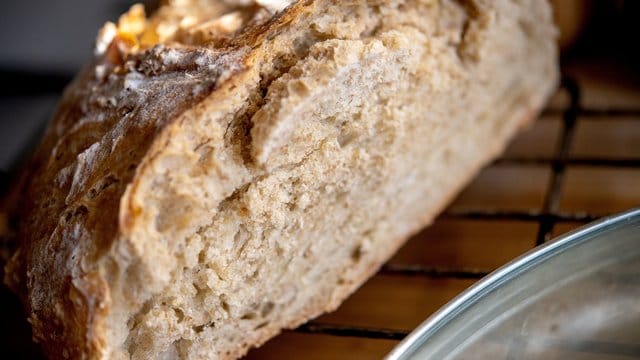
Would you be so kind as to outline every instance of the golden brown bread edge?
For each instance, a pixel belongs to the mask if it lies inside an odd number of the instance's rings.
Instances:
[[[254,51],[262,41],[275,36],[292,21],[313,10],[314,1],[302,1],[265,22],[250,25],[234,37],[224,41],[214,49],[155,47],[141,53],[123,56],[114,48],[109,49],[104,57],[98,58],[84,70],[67,90],[50,126],[33,159],[16,213],[19,220],[17,248],[6,269],[5,282],[21,296],[29,312],[35,338],[53,358],[98,358],[104,356],[107,338],[112,337],[105,322],[114,296],[123,296],[110,293],[111,274],[98,269],[99,261],[107,270],[111,265],[117,273],[131,272],[131,276],[144,280],[145,267],[137,263],[142,250],[132,241],[131,230],[141,211],[126,196],[138,186],[136,175],[152,162],[154,152],[159,151],[177,128],[177,123],[198,114],[198,103],[206,98],[223,99],[233,87],[242,86],[244,73],[256,60]],[[126,71],[106,79],[96,74],[95,69],[99,65],[128,67],[158,80],[150,85],[148,97],[113,100],[109,97],[115,92],[119,94],[137,79],[126,79]],[[521,121],[514,121],[514,129],[533,118],[542,104],[530,104],[526,115],[517,114]],[[166,53],[187,59],[182,63],[164,66]],[[182,77],[189,72],[192,81],[167,89],[165,85]],[[374,263],[359,281],[363,281],[381,265]],[[487,152],[485,162],[501,151],[499,146]],[[425,225],[445,203],[425,215]],[[254,345],[262,343],[276,332],[254,340]],[[102,115],[101,123],[82,120]],[[240,348],[229,357],[241,356],[247,349]],[[395,249],[407,237],[401,237],[389,249]],[[463,183],[452,186],[451,198]]]
[[[237,76],[248,66],[249,51],[269,35],[273,36],[306,7],[300,2],[266,22],[252,25],[211,54],[217,74],[203,73],[198,81],[204,88],[198,93],[192,93],[193,82],[167,91],[163,82],[171,82],[173,78],[163,79],[154,90],[154,96],[143,103],[113,102],[102,100],[101,93],[105,79],[96,79],[95,68],[100,65],[115,67],[133,59],[137,70],[147,67],[147,76],[172,75],[181,78],[193,65],[193,61],[186,61],[186,68],[162,68],[160,56],[167,49],[161,45],[123,60],[115,41],[104,55],[93,60],[66,89],[41,143],[32,158],[18,190],[13,190],[11,194],[19,194],[19,202],[8,205],[15,208],[11,216],[18,219],[14,253],[5,268],[5,283],[20,296],[27,309],[35,341],[41,344],[51,358],[97,358],[103,356],[104,346],[103,319],[109,308],[108,280],[97,272],[95,260],[107,253],[115,241],[135,216],[135,209],[120,206],[120,198],[134,177],[139,164],[156,138],[186,110],[194,107],[214,91],[222,91],[241,79]],[[110,155],[87,164],[85,185],[77,193],[85,192],[81,197],[68,199],[71,184],[56,184],[56,176],[92,143],[109,133],[117,123],[125,127],[120,135],[122,142],[113,143]],[[99,112],[105,117],[100,124],[76,125],[83,117],[94,115]],[[124,86],[125,73],[116,75],[113,87],[120,88]],[[83,227],[82,234],[68,234],[69,227]],[[186,57],[203,49],[183,48]],[[148,111],[134,112],[144,106]],[[100,210],[88,212],[89,207]],[[169,105],[167,98],[173,98]]]

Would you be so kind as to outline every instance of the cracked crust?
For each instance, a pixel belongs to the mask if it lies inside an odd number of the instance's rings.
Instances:
[[[52,358],[236,358],[280,332],[334,308],[378,269],[409,235],[428,223],[483,164],[493,158],[522,124],[535,116],[557,81],[553,28],[547,3],[533,0],[518,4],[507,2],[299,1],[278,14],[258,6],[240,7],[219,3],[208,10],[164,7],[148,21],[128,15],[114,32],[104,31],[108,45],[69,87],[31,165],[18,208],[18,244],[6,269],[5,282],[24,299],[37,340]],[[199,12],[208,16],[169,34],[160,33],[157,24]],[[499,74],[507,60],[514,69]],[[451,100],[462,101],[452,109]]]
[[[92,61],[67,89],[41,144],[32,159],[26,183],[20,185],[23,191],[15,217],[19,218],[17,241],[18,245],[6,267],[5,283],[21,296],[28,309],[35,338],[53,358],[101,358],[109,355],[105,319],[112,302],[108,283],[114,274],[103,271],[100,261],[115,255],[123,262],[140,255],[115,243],[129,241],[121,235],[128,229],[127,223],[135,217],[135,211],[119,210],[121,197],[156,138],[169,124],[177,122],[185,111],[194,107],[224,84],[233,82],[246,67],[248,52],[267,34],[277,31],[289,17],[293,17],[298,10],[292,8],[288,13],[251,24],[239,34],[235,42],[220,48],[176,44],[159,44],[144,50],[130,53],[120,48],[123,40],[116,38],[110,44],[106,52]]]

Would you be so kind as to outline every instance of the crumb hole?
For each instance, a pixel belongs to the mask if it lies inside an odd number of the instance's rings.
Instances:
[[[228,303],[224,300],[221,301],[221,306],[224,311],[228,313],[230,312],[230,307]]]
[[[181,309],[177,308],[173,308],[174,311],[178,322],[182,322],[184,319],[184,313]]]
[[[205,300],[207,295],[207,291],[199,286],[195,283],[193,283],[193,285],[196,290],[196,292],[195,297],[201,301],[203,301]]]
[[[280,257],[283,256],[284,252],[283,248],[278,244],[276,244],[276,255]]]
[[[362,248],[360,245],[357,245],[353,250],[351,254],[351,258],[354,262],[358,262],[361,258],[363,253]]]
[[[258,268],[256,269],[255,269],[250,278],[250,279],[254,280],[258,278],[260,273],[260,269]]]
[[[354,141],[357,137],[357,133],[353,132],[347,132],[345,133],[341,133],[337,138],[338,145],[342,148],[346,147],[348,145]]]
[[[201,333],[206,328],[211,327],[215,327],[215,322],[211,322],[209,323],[197,326],[192,327],[193,331],[197,333]]]
[[[256,318],[256,314],[254,313],[247,313],[243,315],[242,315],[240,319],[243,320],[252,320]]]
[[[303,258],[308,259],[312,254],[311,247],[309,244],[302,254]]]
[[[265,303],[264,303],[261,310],[261,317],[267,317],[273,310],[275,306],[275,305],[273,302],[269,301]]]
[[[323,119],[323,123],[330,125],[335,125],[337,121],[337,118],[334,116],[330,116]]]

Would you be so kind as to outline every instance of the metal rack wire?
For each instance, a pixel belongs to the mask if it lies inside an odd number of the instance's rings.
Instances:
[[[439,218],[498,221],[507,220],[530,222],[537,223],[538,227],[535,244],[539,245],[551,239],[553,229],[557,223],[567,221],[581,223],[587,223],[610,214],[597,214],[585,212],[564,212],[559,210],[567,166],[631,168],[640,169],[640,158],[612,158],[570,157],[570,151],[577,123],[582,118],[614,117],[619,118],[640,118],[640,109],[618,108],[586,108],[582,106],[581,96],[582,92],[577,80],[564,76],[561,83],[561,90],[567,93],[569,98],[568,105],[563,109],[545,109],[542,115],[561,115],[562,119],[561,134],[552,157],[531,157],[527,158],[505,157],[496,160],[493,164],[522,166],[541,165],[548,166],[552,172],[545,191],[544,200],[540,209],[528,211],[498,211],[490,209],[483,209],[467,211],[448,210]],[[294,330],[295,332],[376,339],[400,340],[410,333],[409,329],[368,328],[357,326],[328,324],[312,321]],[[461,279],[480,279],[490,272],[476,269],[427,267],[415,264],[387,264],[381,270],[381,274],[393,276],[416,276]]]

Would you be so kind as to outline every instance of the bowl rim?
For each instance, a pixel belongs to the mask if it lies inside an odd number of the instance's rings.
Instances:
[[[558,255],[577,245],[595,239],[588,236],[597,231],[604,231],[609,228],[622,226],[626,223],[640,220],[640,207],[600,219],[561,235],[546,243],[536,247],[495,270],[458,295],[430,316],[400,342],[384,359],[389,360],[402,360],[407,359],[414,354],[418,347],[460,313],[473,306],[478,300],[504,283],[533,267],[537,266],[550,258]]]

